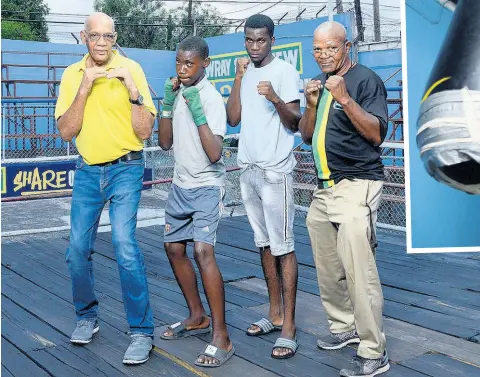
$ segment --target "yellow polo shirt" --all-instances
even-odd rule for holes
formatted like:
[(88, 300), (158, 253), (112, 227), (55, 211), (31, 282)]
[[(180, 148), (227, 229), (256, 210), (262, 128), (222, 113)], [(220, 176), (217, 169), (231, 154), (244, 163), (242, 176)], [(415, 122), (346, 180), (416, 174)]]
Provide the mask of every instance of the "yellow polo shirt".
[[(133, 131), (131, 111), (133, 105), (129, 101), (129, 92), (119, 79), (109, 79), (104, 77), (96, 80), (88, 97), (85, 108), (82, 129), (76, 137), (76, 146), (80, 154), (89, 165), (112, 161), (132, 151), (140, 151), (143, 147), (143, 142)], [(71, 65), (64, 71), (60, 85), (58, 98), (55, 111), (56, 121), (70, 108), (76, 96), (81, 83), (86, 66), (87, 54), (81, 61)], [(138, 89), (144, 100), (144, 106), (155, 116), (156, 110), (152, 100), (145, 75), (140, 65), (132, 60), (119, 55), (117, 51), (113, 51), (114, 57), (105, 69), (128, 68)]]

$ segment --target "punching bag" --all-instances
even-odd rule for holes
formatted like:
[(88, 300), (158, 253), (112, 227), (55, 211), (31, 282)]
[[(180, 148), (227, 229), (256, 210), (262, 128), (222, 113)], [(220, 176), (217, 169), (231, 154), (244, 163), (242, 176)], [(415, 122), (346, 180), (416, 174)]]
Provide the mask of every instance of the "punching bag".
[(428, 81), (422, 101), (417, 124), (417, 144), (423, 162), (428, 173), (438, 181), (470, 194), (480, 194), (480, 0), (458, 0), (450, 26)]

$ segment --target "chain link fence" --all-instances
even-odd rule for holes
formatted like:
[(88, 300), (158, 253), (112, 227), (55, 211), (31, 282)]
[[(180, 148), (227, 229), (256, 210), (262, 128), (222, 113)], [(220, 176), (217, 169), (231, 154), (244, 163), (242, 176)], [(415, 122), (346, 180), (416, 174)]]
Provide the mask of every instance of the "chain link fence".
[[(383, 156), (385, 167), (385, 182), (381, 202), (379, 209), (377, 227), (392, 232), (405, 232), (406, 223), (405, 214), (405, 179), (403, 163), (403, 157), (397, 156)], [(306, 217), (313, 195), (313, 191), (316, 185), (316, 177), (313, 158), (311, 152), (293, 152), (298, 163), (293, 173), (294, 183), (294, 193), (296, 216), (301, 217)], [(240, 170), (237, 165), (237, 148), (225, 147), (223, 151), (223, 159), (227, 170), (226, 187), (226, 195), (224, 203), (226, 208), (225, 215), (229, 216), (242, 215), (246, 214), (241, 198), (240, 187)], [(147, 167), (152, 168), (153, 174), (153, 180), (162, 182), (153, 186), (160, 197), (165, 198), (168, 194), (173, 176), (174, 162), (173, 150), (164, 151), (159, 148), (154, 150), (149, 150), (146, 154)]]
[(2, 161), (12, 159), (31, 159), (41, 157), (50, 157), (76, 155), (78, 153), (74, 144), (63, 141), (60, 136), (57, 130), (54, 118), (55, 104), (55, 100), (49, 100), (39, 101), (35, 103), (10, 103), (6, 99), (2, 104)]
[[(2, 163), (35, 160), (41, 161), (73, 159), (78, 153), (73, 143), (67, 143), (61, 139), (54, 121), (54, 104), (45, 99), (43, 103), (2, 103)], [(381, 202), (378, 214), (378, 227), (384, 229), (395, 232), (404, 232), (406, 227), (405, 210), (405, 176), (403, 162), (403, 153), (392, 154), (392, 148), (389, 148), (383, 157), (385, 168), (385, 183)], [(150, 139), (145, 142), (145, 153), (146, 167), (152, 169), (153, 190), (162, 198), (167, 198), (173, 176), (174, 166), (174, 150), (164, 151), (157, 145), (157, 136), (155, 132)], [(316, 180), (313, 158), (311, 152), (299, 152), (294, 152), (297, 164), (293, 173), (296, 216), (306, 217), (311, 202)], [(225, 147), (223, 153), (223, 158), (227, 171), (225, 204), (226, 210), (226, 215), (244, 215), (245, 211), (241, 199), (239, 178), (240, 171), (237, 165), (237, 148)]]

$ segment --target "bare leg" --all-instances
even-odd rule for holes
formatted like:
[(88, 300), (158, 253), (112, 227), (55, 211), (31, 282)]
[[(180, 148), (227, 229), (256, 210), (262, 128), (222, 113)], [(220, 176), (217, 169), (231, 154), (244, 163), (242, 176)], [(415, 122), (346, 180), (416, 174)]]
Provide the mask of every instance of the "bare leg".
[[(260, 249), (261, 261), (268, 291), (270, 307), (269, 312), (269, 319), (275, 326), (282, 326), (283, 322), (282, 289), (280, 275), (280, 261), (278, 257), (272, 256), (271, 251), (269, 246)], [(259, 332), (260, 328), (253, 324), (248, 330), (248, 332), (253, 334)]]
[[(225, 301), (224, 284), (223, 279), (215, 259), (213, 246), (200, 242), (195, 242), (195, 260), (199, 268), (204, 288), (210, 308), (213, 324), (213, 334), (211, 344), (223, 350), (230, 351), (233, 346), (229, 338), (225, 318)], [(212, 364), (217, 363), (215, 359), (210, 357), (200, 356), (196, 361), (204, 364)]]
[[(190, 313), (189, 317), (183, 321), (186, 329), (208, 328), (210, 322), (202, 303), (199, 295), (195, 271), (191, 262), (186, 253), (186, 242), (176, 242), (174, 243), (165, 243), (164, 245), (171, 266), (177, 281), (182, 291), (188, 306)], [(167, 330), (164, 334), (166, 336), (172, 336), (173, 334), (171, 330)]]
[[(295, 320), (295, 315), (296, 299), (298, 276), (298, 266), (296, 256), (294, 252), (278, 257), (280, 264), (281, 279), (283, 288), (284, 316), (284, 320), (282, 330), (281, 337), (294, 340), (296, 331)], [(293, 352), (289, 349), (285, 348), (276, 348), (273, 352), (274, 355), (283, 356)]]

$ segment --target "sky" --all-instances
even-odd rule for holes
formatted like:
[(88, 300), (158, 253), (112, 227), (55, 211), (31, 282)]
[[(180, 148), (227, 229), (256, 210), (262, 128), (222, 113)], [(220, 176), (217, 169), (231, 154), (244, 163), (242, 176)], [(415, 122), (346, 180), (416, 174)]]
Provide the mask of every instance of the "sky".
[[(263, 12), (275, 20), (288, 13), (285, 19), (293, 20), (304, 8), (308, 8), (302, 15), (307, 19), (315, 18), (316, 13), (320, 11), (326, 4), (327, 0), (319, 0), (318, 4), (312, 5), (313, 0), (303, 0), (309, 3), (302, 6), (301, 0), (296, 4), (281, 4), (273, 5), (279, 0), (268, 0), (251, 3), (256, 0), (235, 0), (237, 3), (212, 3), (225, 18), (242, 19), (256, 13)], [(85, 17), (93, 11), (94, 0), (44, 0), (50, 8), (49, 20), (76, 22), (83, 22)], [(380, 14), (382, 25), (382, 34), (387, 37), (394, 38), (400, 38), (400, 0), (380, 0)], [(60, 43), (77, 43), (71, 33), (78, 35), (83, 25), (61, 24), (53, 24), (49, 23), (49, 41)], [(367, 27), (366, 36), (371, 38), (373, 34), (373, 0), (362, 0), (362, 12), (364, 23)], [(167, 9), (182, 5), (182, 0), (165, 2)], [(354, 0), (344, 0), (344, 11), (352, 6)], [(327, 7), (318, 16), (328, 16)], [(294, 0), (288, 0), (289, 3)]]

